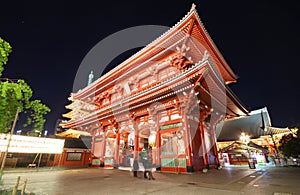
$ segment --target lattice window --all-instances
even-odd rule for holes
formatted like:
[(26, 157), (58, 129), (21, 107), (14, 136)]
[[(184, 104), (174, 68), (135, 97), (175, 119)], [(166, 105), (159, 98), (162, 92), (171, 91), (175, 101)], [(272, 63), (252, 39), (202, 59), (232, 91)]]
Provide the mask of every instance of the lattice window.
[(67, 155), (67, 159), (65, 160), (70, 161), (80, 161), (82, 156), (82, 153), (74, 152), (68, 152)]

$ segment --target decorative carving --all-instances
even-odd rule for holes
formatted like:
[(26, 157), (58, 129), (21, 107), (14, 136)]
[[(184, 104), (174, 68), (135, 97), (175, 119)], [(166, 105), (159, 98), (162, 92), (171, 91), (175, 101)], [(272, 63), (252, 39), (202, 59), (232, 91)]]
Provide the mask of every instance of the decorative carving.
[(211, 113), (211, 111), (208, 107), (203, 105), (204, 104), (200, 104), (200, 121), (205, 121)]
[(135, 112), (130, 112), (129, 114), (129, 118), (133, 120), (137, 119), (136, 118)]
[(176, 47), (177, 53), (182, 54), (180, 55), (187, 57), (187, 58), (188, 59), (191, 61), (191, 57), (188, 57), (186, 55), (186, 54), (190, 49), (190, 47), (187, 47), (185, 43), (186, 42), (184, 42), (181, 47), (180, 49), (178, 46)]
[(196, 5), (193, 3), (191, 8), (190, 11), (190, 12), (196, 9)]
[(115, 133), (118, 133), (119, 127), (118, 122), (114, 119), (110, 119), (112, 120), (108, 120), (108, 121), (113, 129)]
[(73, 110), (82, 110), (83, 112), (86, 111), (94, 111), (96, 108), (96, 106), (90, 103), (85, 102), (80, 100), (74, 100), (74, 102), (72, 104)]
[(170, 56), (168, 61), (170, 65), (176, 68), (182, 72), (193, 65), (193, 63), (191, 57), (187, 57), (187, 53), (190, 49), (190, 47), (187, 47), (185, 43), (183, 43), (181, 47), (178, 47), (177, 45), (176, 49), (177, 51), (175, 55), (171, 56)]
[(103, 101), (104, 100), (110, 102), (110, 100), (111, 92), (107, 90), (108, 91), (103, 92), (99, 94), (94, 97), (94, 101), (97, 106), (101, 106)]
[(179, 101), (178, 102), (175, 98), (172, 103), (173, 103), (174, 108), (176, 108), (180, 113), (181, 111), (181, 109)]
[(137, 75), (133, 77), (132, 76), (128, 83), (131, 84), (132, 84), (135, 86), (133, 87), (138, 89), (140, 86), (139, 81), (140, 83), (140, 79), (138, 75)]
[(209, 59), (210, 56), (207, 50), (205, 50), (202, 58), (201, 62), (203, 62)]
[(115, 86), (114, 87), (114, 91), (119, 95), (117, 96), (122, 96), (123, 88), (124, 87), (120, 84)]
[(152, 66), (147, 69), (147, 71), (152, 77), (153, 75), (154, 80), (156, 80), (157, 82), (158, 77), (158, 73), (159, 69), (158, 71), (158, 65), (157, 64), (153, 66)]
[(169, 58), (169, 64), (182, 72), (193, 65), (192, 61), (191, 61), (184, 56), (184, 55), (178, 53), (174, 55)]
[[(198, 106), (199, 106), (200, 100), (199, 101), (197, 97), (198, 93), (198, 91), (196, 94), (193, 88), (190, 92), (190, 93), (183, 92), (183, 94), (182, 98), (180, 98), (179, 106), (182, 112), (186, 114), (188, 114), (192, 111)], [(177, 105), (178, 107), (178, 103), (176, 103)]]

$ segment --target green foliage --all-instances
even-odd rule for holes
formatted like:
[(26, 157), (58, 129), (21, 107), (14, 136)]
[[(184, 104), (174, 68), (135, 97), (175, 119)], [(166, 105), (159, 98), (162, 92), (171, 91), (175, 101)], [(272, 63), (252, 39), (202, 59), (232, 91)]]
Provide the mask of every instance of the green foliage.
[(10, 44), (5, 41), (0, 37), (0, 78), (4, 69), (4, 65), (7, 63), (8, 59), (8, 57), (10, 53), (12, 50), (11, 46), (10, 45)]
[(50, 110), (46, 105), (42, 104), (40, 100), (35, 100), (30, 102), (30, 107), (29, 107), (31, 110), (30, 117), (28, 117), (27, 122), (27, 124), (29, 124), (33, 123), (33, 128), (36, 130), (43, 130), (44, 123), (46, 122), (46, 121), (43, 116), (47, 114)]
[(24, 80), (19, 80), (16, 82), (10, 82), (6, 81), (4, 82), (0, 82), (0, 132), (8, 132), (10, 129), (16, 113), (18, 107), (20, 113), (24, 113), (27, 119), (27, 123), (23, 126), (33, 125), (34, 130), (43, 130), (43, 126), (45, 122), (44, 115), (51, 111), (46, 105), (42, 104), (40, 100), (35, 100), (31, 101), (32, 94), (32, 90)]
[[(13, 80), (7, 79), (4, 81), (0, 81), (0, 133), (4, 133), (10, 131), (12, 124), (14, 120), (17, 109), (19, 108), (19, 113), (24, 113), (24, 115), (27, 119), (27, 123), (23, 126), (33, 125), (31, 126), (36, 130), (42, 131), (45, 121), (44, 117), (50, 110), (46, 105), (42, 104), (40, 100), (31, 100), (32, 95), (33, 93), (29, 85), (23, 80)], [(8, 58), (8, 54), (11, 52), (11, 48), (9, 44), (0, 38), (0, 77), (3, 70), (3, 65), (7, 63)]]
[(279, 142), (280, 144), (279, 149), (282, 153), (284, 156), (288, 157), (292, 157), (296, 158), (300, 156), (300, 144), (299, 129), (296, 135), (291, 133), (291, 134), (286, 135), (282, 137), (282, 138)]

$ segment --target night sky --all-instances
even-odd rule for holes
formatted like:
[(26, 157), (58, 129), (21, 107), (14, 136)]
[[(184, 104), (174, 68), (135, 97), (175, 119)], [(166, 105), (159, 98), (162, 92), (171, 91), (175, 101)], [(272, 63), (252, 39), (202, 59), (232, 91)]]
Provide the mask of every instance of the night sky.
[[(0, 36), (11, 44), (13, 49), (2, 77), (17, 78), (22, 78), (32, 87), (35, 99), (40, 99), (53, 110), (48, 114), (45, 129), (53, 131), (56, 121), (64, 113), (69, 112), (63, 107), (69, 103), (67, 99), (72, 91), (74, 78), (78, 68), (85, 55), (100, 41), (111, 34), (123, 29), (140, 25), (157, 25), (172, 26), (180, 20), (190, 9), (193, 2), (208, 32), (233, 71), (238, 75), (238, 82), (229, 85), (243, 103), (251, 110), (267, 107), (274, 127), (285, 127), (300, 124), (299, 109), (300, 90), (299, 85), (299, 60), (300, 30), (299, 23), (300, 15), (296, 1), (215, 1), (208, 0), (196, 1), (165, 1), (99, 1), (95, 3), (86, 1), (53, 3), (54, 1), (33, 3), (23, 1), (19, 3), (15, 2), (5, 4), (1, 3), (0, 20)], [(112, 68), (138, 50), (134, 50), (126, 53), (108, 66)], [(19, 122), (18, 128), (22, 127)]]

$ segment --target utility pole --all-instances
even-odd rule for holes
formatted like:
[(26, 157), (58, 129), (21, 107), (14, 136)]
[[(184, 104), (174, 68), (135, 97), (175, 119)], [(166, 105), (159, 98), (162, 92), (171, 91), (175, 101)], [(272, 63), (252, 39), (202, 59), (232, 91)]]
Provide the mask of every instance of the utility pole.
[(2, 175), (5, 164), (8, 151), (11, 140), (16, 124), (16, 123), (18, 116), (19, 112), (19, 108), (18, 106), (16, 113), (13, 124), (11, 129), (10, 136), (8, 138), (8, 142), (4, 156), (2, 161), (0, 175), (0, 179), (2, 179)]

